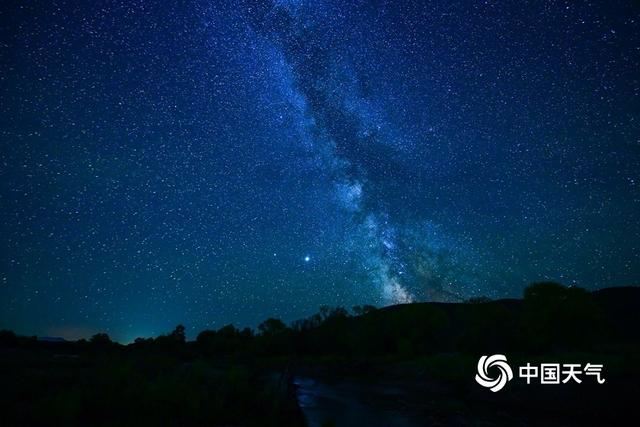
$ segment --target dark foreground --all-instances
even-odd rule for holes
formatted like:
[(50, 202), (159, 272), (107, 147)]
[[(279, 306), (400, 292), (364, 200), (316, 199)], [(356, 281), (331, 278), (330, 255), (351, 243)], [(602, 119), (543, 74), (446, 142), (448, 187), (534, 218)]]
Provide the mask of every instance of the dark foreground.
[[(128, 347), (113, 343), (103, 333), (88, 341), (46, 342), (5, 332), (0, 333), (0, 425), (185, 426), (484, 426), (629, 425), (640, 391), (640, 288), (613, 288), (593, 293), (552, 284), (540, 284), (529, 287), (523, 300), (477, 301), (455, 304), (413, 304), (379, 309), (358, 306), (350, 316), (345, 310), (323, 308), (319, 314), (288, 327), (273, 318), (262, 323), (257, 333), (228, 326), (216, 331), (203, 331), (195, 342), (186, 342), (183, 327), (157, 339), (139, 339)], [(505, 354), (517, 377), (516, 367), (526, 364), (555, 363), (603, 364), (604, 385), (583, 376), (583, 383), (544, 385), (515, 378), (496, 394), (474, 382), (477, 360), (482, 354)]]

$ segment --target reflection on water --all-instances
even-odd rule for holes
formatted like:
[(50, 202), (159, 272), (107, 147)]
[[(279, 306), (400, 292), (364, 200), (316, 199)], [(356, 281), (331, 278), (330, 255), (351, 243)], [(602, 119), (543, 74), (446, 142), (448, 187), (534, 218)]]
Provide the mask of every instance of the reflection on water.
[(297, 388), (298, 401), (306, 417), (310, 427), (346, 426), (393, 427), (404, 427), (425, 426), (425, 420), (417, 414), (409, 414), (402, 404), (402, 391), (391, 387), (374, 386), (359, 384), (353, 382), (323, 383), (310, 378), (295, 377), (294, 382)]

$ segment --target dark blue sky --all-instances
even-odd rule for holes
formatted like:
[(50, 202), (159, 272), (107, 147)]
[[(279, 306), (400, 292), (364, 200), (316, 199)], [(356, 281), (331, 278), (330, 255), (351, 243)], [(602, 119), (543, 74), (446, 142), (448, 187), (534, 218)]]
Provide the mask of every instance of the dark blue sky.
[(0, 326), (31, 334), (77, 337), (104, 330), (120, 341), (162, 333), (183, 322), (191, 333), (229, 323), (253, 326), (270, 315), (289, 321), (315, 312), (320, 305), (392, 304), (397, 302), (516, 296), (532, 281), (552, 279), (589, 288), (640, 283), (640, 7), (634, 2), (285, 1), (192, 1), (4, 2), (0, 8)]

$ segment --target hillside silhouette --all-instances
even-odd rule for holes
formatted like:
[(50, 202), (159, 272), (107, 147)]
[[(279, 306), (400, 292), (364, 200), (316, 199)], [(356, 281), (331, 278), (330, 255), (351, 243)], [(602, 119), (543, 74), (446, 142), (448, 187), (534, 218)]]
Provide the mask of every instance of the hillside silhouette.
[[(75, 342), (19, 336), (9, 331), (0, 331), (0, 372), (4, 386), (0, 388), (0, 409), (5, 425), (197, 425), (302, 426), (307, 424), (296, 399), (295, 376), (303, 376), (368, 384), (392, 382), (405, 391), (406, 399), (443, 425), (458, 425), (460, 420), (484, 420), (490, 425), (510, 425), (525, 415), (532, 425), (561, 425), (615, 424), (640, 390), (640, 287), (609, 288), (591, 292), (554, 283), (537, 283), (526, 288), (522, 299), (489, 300), (482, 298), (460, 303), (415, 303), (379, 308), (361, 305), (350, 310), (339, 307), (321, 307), (318, 313), (288, 325), (276, 318), (266, 319), (256, 330), (228, 325), (216, 330), (202, 330), (194, 341), (186, 340), (184, 325), (156, 338), (139, 338), (129, 345), (116, 344), (104, 332)], [(552, 389), (538, 386), (525, 387), (510, 384), (508, 392), (494, 395), (473, 382), (477, 360), (482, 354), (508, 354), (509, 361), (603, 363), (607, 382), (599, 387), (592, 384), (580, 385), (578, 389), (563, 385)]]

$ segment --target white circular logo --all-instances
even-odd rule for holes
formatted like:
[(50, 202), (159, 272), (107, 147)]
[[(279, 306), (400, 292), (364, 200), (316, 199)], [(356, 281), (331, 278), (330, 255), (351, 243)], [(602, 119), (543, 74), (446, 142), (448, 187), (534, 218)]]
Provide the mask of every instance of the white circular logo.
[[(508, 381), (513, 380), (513, 374), (511, 369), (507, 362), (506, 356), (498, 354), (490, 356), (483, 356), (479, 359), (477, 367), (478, 372), (475, 378), (476, 382), (482, 386), (489, 388), (492, 392), (496, 392), (502, 389)], [(488, 369), (493, 366), (499, 368), (500, 375), (496, 378), (490, 378), (488, 374)]]

